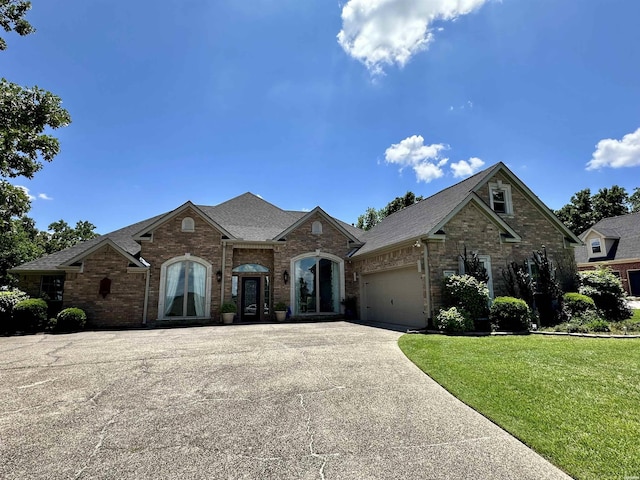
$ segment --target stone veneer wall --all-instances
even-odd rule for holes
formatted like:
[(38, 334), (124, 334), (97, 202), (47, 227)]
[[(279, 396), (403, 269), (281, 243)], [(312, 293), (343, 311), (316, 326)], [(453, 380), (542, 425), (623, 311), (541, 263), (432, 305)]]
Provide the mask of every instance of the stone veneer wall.
[[(130, 261), (110, 246), (106, 245), (90, 255), (83, 261), (83, 273), (67, 273), (64, 288), (63, 307), (75, 307), (82, 308), (86, 312), (89, 326), (108, 327), (137, 326), (142, 324), (146, 273), (130, 273), (126, 271)], [(111, 293), (104, 297), (99, 294), (100, 281), (105, 277), (111, 279)]]
[[(221, 233), (191, 209), (187, 209), (161, 225), (153, 233), (153, 242), (142, 242), (141, 256), (150, 264), (150, 280), (148, 314), (148, 321), (155, 321), (158, 317), (158, 308), (161, 268), (163, 263), (173, 258), (183, 256), (188, 253), (192, 256), (201, 258), (212, 264), (211, 295), (211, 301), (210, 308), (212, 317), (217, 317), (221, 300), (220, 285), (216, 279), (216, 272), (222, 268), (222, 256)], [(194, 218), (195, 228), (193, 232), (182, 232), (182, 220), (186, 217)]]

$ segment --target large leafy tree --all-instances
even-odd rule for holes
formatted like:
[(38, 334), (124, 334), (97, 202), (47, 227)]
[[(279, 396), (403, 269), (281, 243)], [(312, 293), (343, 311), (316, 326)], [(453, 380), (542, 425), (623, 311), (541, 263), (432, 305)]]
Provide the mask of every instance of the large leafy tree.
[(53, 253), (72, 246), (78, 243), (97, 237), (99, 235), (94, 232), (96, 226), (87, 221), (77, 221), (75, 228), (70, 227), (67, 222), (61, 219), (61, 220), (51, 223), (48, 228), (48, 232), (43, 232), (45, 239), (44, 245), (46, 253)]
[(631, 212), (636, 213), (640, 213), (640, 187), (636, 187), (634, 190), (634, 193), (630, 195), (629, 200), (631, 211)]
[(372, 207), (368, 207), (365, 213), (359, 216), (357, 222), (356, 226), (365, 230), (369, 230), (381, 221), (387, 216), (416, 203), (424, 198), (423, 196), (417, 196), (412, 192), (408, 191), (404, 196), (400, 196), (395, 198), (387, 204), (384, 208), (377, 210)]
[[(637, 211), (640, 206), (640, 189), (636, 187), (634, 195), (630, 197), (623, 186), (614, 185), (610, 188), (602, 188), (592, 196), (589, 188), (582, 190), (572, 196), (570, 202), (555, 212), (562, 222), (575, 233), (580, 234), (602, 219), (626, 214), (632, 211)], [(638, 204), (634, 208), (634, 201)]]
[[(6, 33), (13, 31), (20, 35), (26, 35), (35, 31), (31, 24), (24, 18), (26, 14), (31, 7), (31, 2), (23, 0), (0, 0), (0, 25)], [(0, 36), (0, 50), (5, 50), (7, 45), (4, 39)]]

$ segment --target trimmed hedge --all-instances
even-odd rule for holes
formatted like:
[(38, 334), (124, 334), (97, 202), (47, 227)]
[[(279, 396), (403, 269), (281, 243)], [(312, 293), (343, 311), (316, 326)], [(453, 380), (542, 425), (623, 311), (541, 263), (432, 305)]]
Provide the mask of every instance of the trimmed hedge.
[(589, 296), (574, 292), (570, 292), (563, 295), (563, 304), (565, 309), (571, 318), (572, 317), (582, 315), (589, 311), (596, 311), (596, 305), (593, 299)]
[(50, 320), (49, 325), (51, 329), (56, 332), (70, 332), (82, 330), (85, 327), (87, 318), (85, 313), (82, 309), (76, 308), (66, 308), (59, 312), (56, 318)]
[(28, 299), (18, 302), (13, 309), (13, 319), (16, 330), (28, 332), (33, 332), (42, 330), (47, 321), (47, 311), (48, 307), (46, 301), (38, 298), (39, 299)]
[(15, 289), (14, 290), (0, 291), (0, 332), (12, 333), (16, 330), (14, 321), (13, 320), (13, 310), (16, 304), (23, 300), (30, 298), (25, 292)]
[(497, 330), (516, 331), (521, 331), (528, 330), (530, 326), (531, 310), (524, 300), (512, 297), (502, 296), (495, 299), (490, 309), (489, 318), (491, 322)]
[(474, 325), (473, 321), (469, 316), (467, 312), (463, 310), (459, 310), (455, 307), (450, 307), (452, 308), (440, 310), (436, 318), (436, 325), (439, 330), (452, 333), (455, 332), (464, 332), (473, 330)]

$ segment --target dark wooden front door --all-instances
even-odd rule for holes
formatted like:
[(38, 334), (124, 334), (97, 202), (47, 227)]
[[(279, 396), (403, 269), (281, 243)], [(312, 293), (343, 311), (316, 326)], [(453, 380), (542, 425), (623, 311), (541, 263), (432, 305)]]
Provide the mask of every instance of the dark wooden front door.
[(242, 277), (241, 288), (242, 303), (241, 308), (241, 320), (246, 321), (257, 321), (261, 319), (262, 303), (260, 297), (260, 277)]

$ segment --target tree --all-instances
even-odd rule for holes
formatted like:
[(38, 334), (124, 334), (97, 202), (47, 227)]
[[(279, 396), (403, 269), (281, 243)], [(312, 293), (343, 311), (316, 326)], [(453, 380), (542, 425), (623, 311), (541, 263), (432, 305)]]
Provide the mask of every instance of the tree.
[(46, 238), (44, 245), (45, 251), (49, 254), (65, 249), (84, 241), (97, 237), (99, 235), (94, 232), (96, 226), (87, 221), (77, 221), (75, 228), (70, 227), (63, 219), (52, 223), (48, 227), (49, 232), (42, 232)]
[(571, 197), (571, 201), (555, 212), (562, 222), (576, 234), (580, 234), (587, 230), (599, 221), (605, 218), (627, 214), (635, 208), (640, 209), (640, 189), (636, 188), (634, 194), (630, 198), (624, 187), (614, 185), (610, 188), (600, 188), (597, 194), (591, 195), (590, 189), (581, 190)]
[[(6, 33), (13, 31), (22, 36), (27, 35), (36, 31), (24, 17), (31, 6), (31, 2), (23, 0), (0, 0), (0, 25)], [(0, 37), (0, 50), (5, 50), (8, 46), (2, 37)]]
[(593, 207), (591, 199), (591, 192), (588, 188), (578, 192), (571, 197), (570, 203), (564, 206), (556, 212), (561, 221), (573, 232), (579, 234), (591, 227), (595, 223), (593, 220)]
[(594, 224), (605, 218), (622, 215), (629, 213), (628, 202), (629, 204), (629, 197), (625, 189), (625, 188), (614, 185), (610, 189), (602, 188), (593, 197), (593, 209), (594, 213), (593, 218)]
[(356, 226), (365, 230), (369, 230), (372, 228), (384, 218), (417, 202), (423, 200), (423, 196), (416, 197), (413, 192), (408, 191), (404, 196), (397, 197), (387, 204), (384, 208), (377, 210), (372, 207), (368, 207), (365, 213), (359, 216)]
[(359, 216), (356, 225), (357, 227), (365, 230), (369, 230), (375, 226), (380, 220), (380, 214), (376, 209), (372, 207), (368, 207), (365, 213)]
[(630, 208), (632, 213), (639, 213), (640, 211), (640, 187), (636, 187), (633, 194), (629, 197)]
[[(7, 234), (11, 226), (10, 219), (22, 216), (28, 212), (30, 205), (29, 199), (25, 192), (7, 182), (5, 178), (15, 178), (19, 176), (30, 178), (42, 167), (41, 159), (50, 162), (59, 152), (59, 143), (56, 138), (46, 133), (50, 129), (56, 129), (68, 125), (71, 121), (69, 113), (61, 107), (61, 99), (55, 95), (36, 86), (26, 88), (1, 78), (0, 86), (0, 234)], [(16, 0), (0, 0), (0, 26), (7, 32), (13, 31), (21, 35), (26, 35), (35, 31), (24, 17), (31, 6), (30, 1)], [(6, 42), (0, 37), (0, 50), (6, 50)]]
[(13, 285), (16, 283), (15, 279), (12, 275), (7, 273), (7, 270), (15, 266), (35, 259), (41, 256), (45, 251), (41, 233), (35, 226), (34, 220), (24, 215), (23, 217), (10, 220), (10, 226), (0, 238), (0, 285), (4, 286)]

